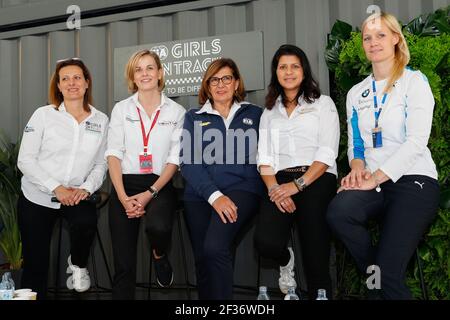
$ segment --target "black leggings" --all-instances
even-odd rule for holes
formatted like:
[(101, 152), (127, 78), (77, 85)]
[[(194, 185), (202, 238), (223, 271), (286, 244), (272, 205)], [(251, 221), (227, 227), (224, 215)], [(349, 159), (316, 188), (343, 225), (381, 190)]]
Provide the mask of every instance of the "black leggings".
[[(282, 213), (267, 195), (263, 198), (255, 232), (255, 245), (261, 256), (273, 259), (282, 267), (289, 262), (289, 252), (287, 248), (293, 224), (297, 223), (299, 234), (305, 275), (307, 282), (309, 299), (316, 299), (317, 289), (325, 289), (331, 293), (331, 280), (329, 270), (330, 242), (330, 232), (325, 217), (328, 205), (336, 192), (336, 175), (326, 172), (303, 191), (298, 193), (292, 197), (297, 209), (293, 214)], [(290, 182), (302, 175), (298, 173), (288, 173), (281, 171), (275, 175), (279, 184)]]
[[(115, 272), (113, 284), (113, 299), (118, 299), (125, 300), (134, 299), (136, 282), (137, 243), (139, 231), (139, 226), (142, 219), (145, 224), (145, 230), (150, 243), (151, 248), (156, 250), (158, 255), (163, 255), (168, 248), (171, 238), (174, 216), (177, 206), (177, 196), (175, 190), (170, 181), (160, 190), (157, 198), (151, 200), (145, 209), (146, 213), (142, 218), (128, 218), (123, 206), (119, 200), (117, 194), (113, 188), (109, 205), (109, 222), (111, 233), (114, 261)], [(154, 174), (145, 175), (130, 174), (126, 174), (122, 176), (126, 194), (131, 196), (145, 191), (160, 177)]]
[(59, 209), (48, 208), (34, 203), (26, 199), (21, 192), (18, 201), (18, 217), (22, 243), (24, 264), (21, 284), (23, 288), (30, 288), (37, 292), (38, 299), (45, 299), (47, 288), (51, 238), (55, 222), (60, 215), (67, 220), (69, 226), (71, 263), (82, 268), (86, 267), (89, 255), (91, 245), (94, 239), (97, 225), (97, 217), (95, 204), (85, 202), (81, 202), (75, 206), (63, 206)]
[[(382, 184), (381, 192), (352, 190), (340, 192), (330, 204), (327, 216), (330, 226), (335, 233), (344, 243), (354, 258), (361, 272), (368, 277), (366, 270), (369, 265), (378, 265), (381, 273), (381, 292), (384, 299), (412, 299), (411, 294), (405, 282), (405, 277), (407, 265), (427, 227), (431, 224), (436, 214), (439, 201), (439, 186), (436, 180), (426, 176), (416, 175), (402, 176), (395, 184), (390, 180)], [(380, 234), (378, 244), (374, 246), (367, 228), (367, 222), (371, 219), (375, 219), (381, 222)]]

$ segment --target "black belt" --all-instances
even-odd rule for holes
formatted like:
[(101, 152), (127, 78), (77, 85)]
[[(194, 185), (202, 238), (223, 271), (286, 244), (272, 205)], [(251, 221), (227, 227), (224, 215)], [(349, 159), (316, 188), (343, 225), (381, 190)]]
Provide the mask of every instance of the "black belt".
[(298, 166), (296, 167), (288, 168), (281, 170), (284, 172), (292, 173), (303, 172), (303, 173), (307, 171), (309, 168), (309, 166)]

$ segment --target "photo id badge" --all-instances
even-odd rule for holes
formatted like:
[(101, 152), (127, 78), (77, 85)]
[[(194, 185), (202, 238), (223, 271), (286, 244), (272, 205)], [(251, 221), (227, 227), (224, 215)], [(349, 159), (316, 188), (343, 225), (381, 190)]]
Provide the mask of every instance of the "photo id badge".
[(152, 155), (150, 154), (145, 154), (143, 153), (139, 155), (140, 173), (150, 174), (153, 173)]
[(381, 127), (377, 127), (377, 128), (372, 129), (372, 134), (373, 146), (374, 148), (378, 148), (382, 147), (382, 129)]

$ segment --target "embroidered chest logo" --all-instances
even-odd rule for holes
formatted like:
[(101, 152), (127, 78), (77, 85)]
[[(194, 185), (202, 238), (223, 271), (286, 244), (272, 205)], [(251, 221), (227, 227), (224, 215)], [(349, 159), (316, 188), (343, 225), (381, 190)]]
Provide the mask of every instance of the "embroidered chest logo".
[(86, 121), (85, 130), (87, 131), (100, 133), (101, 131), (101, 124), (96, 123), (92, 122)]
[(365, 98), (369, 95), (370, 91), (371, 90), (367, 89), (360, 95)]
[(201, 127), (209, 125), (211, 122), (200, 122), (199, 124)]
[(131, 116), (127, 115), (126, 116), (126, 121), (133, 122), (139, 122), (139, 119), (133, 119)]
[(161, 121), (157, 123), (159, 124), (157, 125), (162, 126), (175, 126), (177, 125), (177, 121)]
[(253, 120), (249, 118), (244, 118), (243, 121), (244, 124), (249, 125), (253, 125)]

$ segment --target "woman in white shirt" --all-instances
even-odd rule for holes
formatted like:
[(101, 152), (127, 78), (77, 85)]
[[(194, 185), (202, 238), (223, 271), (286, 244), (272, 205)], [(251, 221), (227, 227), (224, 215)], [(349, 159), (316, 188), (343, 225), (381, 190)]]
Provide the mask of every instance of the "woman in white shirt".
[[(409, 51), (400, 26), (396, 18), (389, 14), (384, 13), (370, 16), (363, 24), (362, 29), (363, 47), (367, 58), (372, 64), (372, 74), (351, 89), (347, 96), (348, 138), (348, 156), (352, 172), (342, 179), (340, 192), (330, 205), (327, 216), (330, 226), (347, 247), (354, 258), (361, 272), (372, 274), (375, 269), (381, 271), (381, 289), (376, 286), (373, 290), (369, 290), (369, 298), (396, 299), (410, 299), (412, 296), (404, 281), (407, 265), (423, 234), (436, 214), (439, 197), (436, 168), (427, 145), (431, 129), (433, 115), (434, 99), (426, 77), (419, 71), (413, 71), (405, 68), (409, 61)], [(374, 246), (366, 226), (369, 219), (375, 219), (381, 222), (378, 245)]]
[(294, 255), (292, 249), (287, 247), (290, 237), (290, 230), (295, 222), (298, 227), (309, 298), (315, 300), (318, 289), (323, 289), (331, 293), (331, 281), (329, 273), (330, 235), (325, 217), (328, 204), (335, 194), (337, 170), (335, 160), (338, 154), (339, 132), (339, 123), (338, 116), (334, 103), (329, 96), (321, 95), (318, 84), (314, 81), (308, 59), (301, 49), (292, 45), (282, 45), (274, 55), (271, 66), (272, 76), (266, 101), (266, 108), (261, 118), (258, 151), (258, 168), (269, 193), (262, 201), (255, 232), (255, 245), (261, 255), (274, 260), (280, 265), (279, 287), (283, 293), (287, 293), (289, 287), (297, 288), (294, 276)]
[(117, 103), (113, 108), (108, 136), (108, 145), (105, 156), (108, 160), (110, 176), (114, 187), (112, 191), (109, 209), (109, 219), (112, 238), (115, 272), (113, 287), (113, 299), (134, 299), (136, 280), (136, 267), (137, 241), (140, 222), (143, 220), (154, 258), (157, 281), (160, 286), (167, 287), (171, 285), (173, 280), (173, 271), (167, 256), (167, 250), (170, 244), (173, 221), (177, 203), (177, 195), (170, 181), (177, 170), (179, 162), (179, 142), (185, 113), (185, 109), (162, 93), (164, 86), (164, 72), (158, 55), (148, 50), (141, 50), (131, 56), (126, 66), (125, 74), (129, 91), (135, 94)]
[[(95, 203), (84, 200), (101, 187), (105, 177), (106, 165), (103, 155), (106, 149), (107, 116), (92, 106), (92, 78), (85, 64), (78, 57), (58, 61), (50, 83), (49, 95), (50, 105), (41, 107), (34, 112), (24, 130), (18, 158), (18, 167), (23, 174), (18, 205), (19, 225), (22, 239), (24, 266), (22, 281), (22, 287), (31, 288), (38, 293), (37, 297), (42, 300), (46, 297), (51, 235), (57, 218), (60, 214), (69, 224), (71, 254), (68, 259), (69, 271), (73, 273), (67, 280), (68, 287), (79, 292), (89, 290), (90, 280), (86, 267), (91, 245), (96, 231), (97, 219)], [(52, 201), (52, 197), (56, 197), (56, 201)]]

